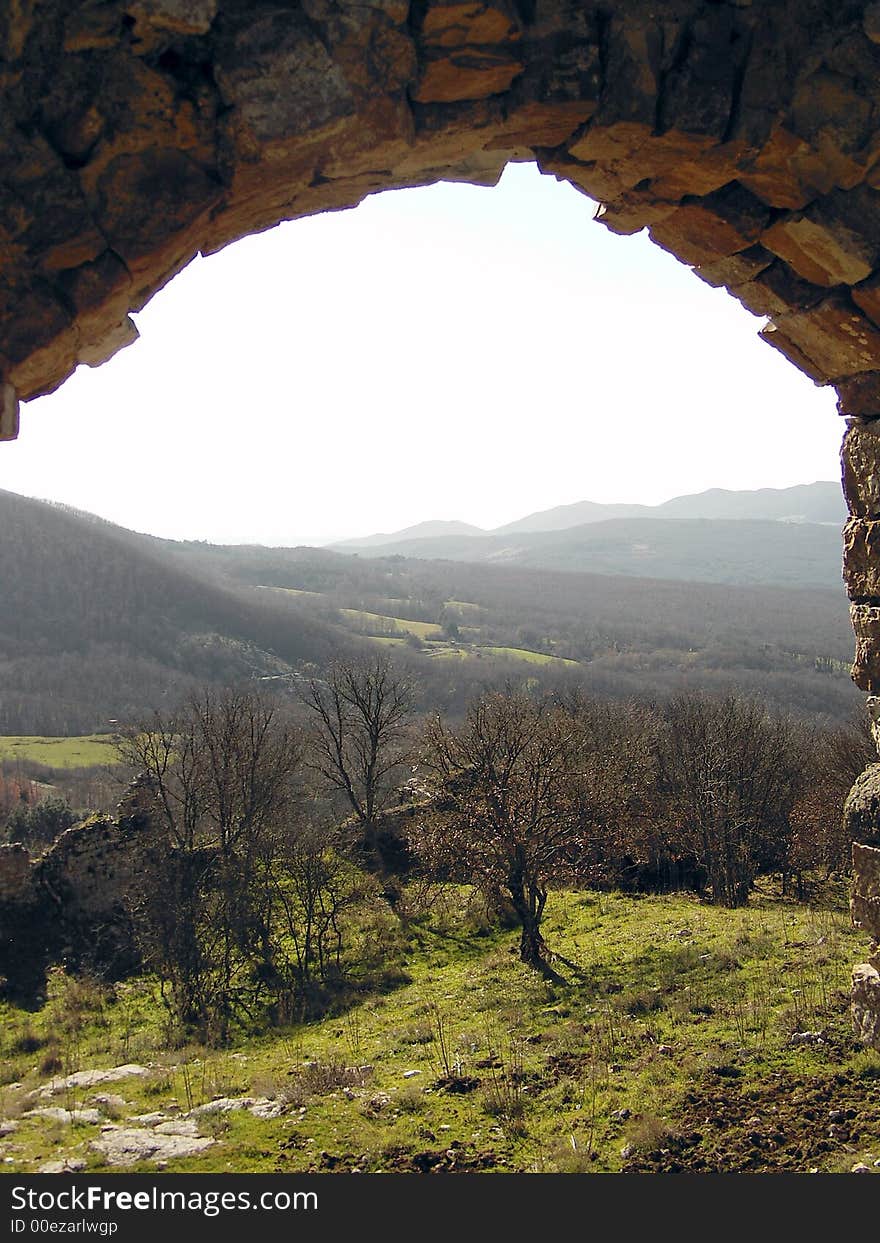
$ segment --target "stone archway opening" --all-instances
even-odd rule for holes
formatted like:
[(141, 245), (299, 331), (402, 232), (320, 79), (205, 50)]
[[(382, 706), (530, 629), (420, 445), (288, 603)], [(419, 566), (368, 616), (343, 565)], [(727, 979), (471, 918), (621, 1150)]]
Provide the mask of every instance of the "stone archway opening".
[[(352, 205), (374, 191), (446, 179), (491, 184), (509, 160), (528, 158), (602, 202), (601, 223), (620, 234), (647, 229), (655, 242), (770, 322), (761, 336), (818, 384), (835, 386), (846, 423), (842, 478), (851, 516), (844, 533), (844, 569), (857, 639), (853, 678), (876, 705), (880, 687), (880, 219), (880, 4), (862, 2), (677, 0), (659, 7), (645, 0), (367, 0), (270, 0), (256, 5), (239, 0), (46, 0), (7, 6), (0, 18), (0, 151), (0, 438), (16, 436), (20, 402), (55, 389), (81, 364), (98, 365), (137, 336), (130, 316), (195, 256), (287, 219)], [(869, 781), (852, 822), (864, 841), (856, 853), (854, 913), (866, 930), (880, 938), (880, 857)], [(870, 1039), (880, 1039), (880, 979), (875, 958), (857, 977), (857, 1008)]]

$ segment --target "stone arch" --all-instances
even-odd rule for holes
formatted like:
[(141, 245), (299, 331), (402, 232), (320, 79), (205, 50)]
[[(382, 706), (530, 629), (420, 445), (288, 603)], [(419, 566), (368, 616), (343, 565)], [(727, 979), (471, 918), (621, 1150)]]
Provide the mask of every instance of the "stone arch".
[[(97, 365), (137, 336), (130, 316), (192, 258), (286, 219), (353, 205), (374, 191), (447, 179), (493, 184), (509, 160), (530, 159), (600, 202), (600, 222), (621, 234), (648, 228), (652, 238), (713, 285), (726, 287), (751, 310), (771, 320), (761, 335), (818, 384), (835, 386), (846, 423), (843, 481), (851, 516), (844, 535), (846, 578), (856, 636), (855, 681), (874, 697), (880, 692), (880, 407), (880, 4), (852, 0), (554, 0), (15, 0), (0, 11), (0, 438), (17, 434), (19, 401), (52, 391), (81, 363)], [(880, 882), (864, 880), (862, 922), (879, 936)]]

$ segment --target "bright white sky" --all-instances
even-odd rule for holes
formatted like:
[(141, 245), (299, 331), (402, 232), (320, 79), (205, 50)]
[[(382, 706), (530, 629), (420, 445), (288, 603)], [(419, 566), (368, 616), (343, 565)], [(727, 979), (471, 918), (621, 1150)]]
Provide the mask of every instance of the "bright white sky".
[(762, 324), (723, 291), (712, 290), (643, 235), (621, 239), (592, 221), (593, 203), (529, 165), (513, 165), (495, 189), (449, 184), (370, 197), (358, 209), (291, 222), (193, 263), (136, 317), (142, 339), (97, 370), (82, 367), (58, 392), (24, 406), (19, 441), (0, 445), (0, 488), (74, 505), (137, 530), (170, 537), (289, 545), (398, 529), (426, 519), (458, 519), (489, 528), (541, 509), (582, 500), (654, 503), (711, 487), (777, 487), (838, 477), (839, 421), (832, 390), (820, 390), (755, 335)]

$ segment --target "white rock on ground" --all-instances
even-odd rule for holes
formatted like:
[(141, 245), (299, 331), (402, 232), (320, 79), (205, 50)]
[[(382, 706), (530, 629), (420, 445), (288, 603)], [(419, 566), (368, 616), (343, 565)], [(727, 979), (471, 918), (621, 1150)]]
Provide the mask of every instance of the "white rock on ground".
[(148, 1068), (135, 1064), (127, 1064), (109, 1068), (78, 1071), (66, 1076), (52, 1079), (39, 1090), (42, 1096), (56, 1095), (64, 1091), (76, 1088), (89, 1088), (103, 1083), (115, 1081), (130, 1077), (144, 1077), (150, 1073)]
[(271, 1119), (279, 1117), (284, 1111), (284, 1107), (280, 1102), (271, 1100), (267, 1098), (256, 1098), (245, 1096), (236, 1098), (222, 1097), (195, 1107), (189, 1111), (188, 1117), (198, 1117), (246, 1109), (258, 1118)]
[(10, 1119), (8, 1120), (0, 1120), (0, 1138), (3, 1138), (13, 1133), (17, 1130), (18, 1124), (16, 1121)]
[(164, 1135), (197, 1137), (199, 1133), (198, 1124), (194, 1119), (176, 1119), (161, 1122), (155, 1126), (155, 1132)]
[(84, 1160), (75, 1158), (68, 1158), (64, 1159), (47, 1162), (40, 1166), (37, 1172), (43, 1174), (54, 1174), (73, 1173), (81, 1171), (85, 1168), (86, 1163)]
[(192, 1156), (204, 1151), (214, 1144), (214, 1140), (208, 1137), (168, 1135), (141, 1128), (120, 1128), (107, 1129), (99, 1138), (92, 1141), (91, 1148), (103, 1156), (108, 1164), (116, 1166), (130, 1165), (140, 1161), (157, 1161)]

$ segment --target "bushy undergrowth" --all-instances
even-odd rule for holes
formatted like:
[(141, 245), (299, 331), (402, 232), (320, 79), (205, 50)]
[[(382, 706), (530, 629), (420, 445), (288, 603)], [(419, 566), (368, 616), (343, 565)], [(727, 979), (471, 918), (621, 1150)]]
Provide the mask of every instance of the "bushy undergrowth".
[[(176, 1116), (215, 1098), (240, 1094), (278, 1101), (280, 1116), (262, 1119), (241, 1108), (201, 1129), (216, 1142), (200, 1156), (168, 1163), (168, 1169), (265, 1171), (433, 1169), (583, 1172), (657, 1168), (848, 1169), (859, 1157), (880, 1159), (880, 1114), (870, 1087), (880, 1075), (880, 1056), (854, 1045), (848, 1013), (849, 971), (864, 947), (839, 900), (803, 907), (760, 887), (748, 908), (731, 913), (682, 894), (641, 898), (615, 893), (554, 891), (547, 905), (546, 930), (562, 980), (548, 981), (518, 962), (516, 932), (494, 929), (474, 938), (468, 927), (471, 891), (449, 890), (439, 919), (429, 915), (394, 932), (399, 957), (382, 989), (350, 995), (344, 1009), (322, 1019), (240, 1038), (225, 1050), (176, 1045), (153, 981), (146, 977), (110, 987), (53, 973), (46, 1002), (33, 1012), (2, 1005), (0, 1116), (19, 1124), (0, 1144), (9, 1169), (32, 1170), (61, 1153), (100, 1165), (91, 1144), (99, 1127), (27, 1117), (35, 1089), (52, 1075), (137, 1060), (150, 1074), (121, 1082), (114, 1120), (157, 1110)], [(70, 1110), (89, 1106), (95, 1090), (76, 1089), (61, 1102)], [(828, 1116), (837, 1109), (854, 1114), (836, 1134)], [(799, 1091), (810, 1106), (799, 1114), (791, 1102)]]

